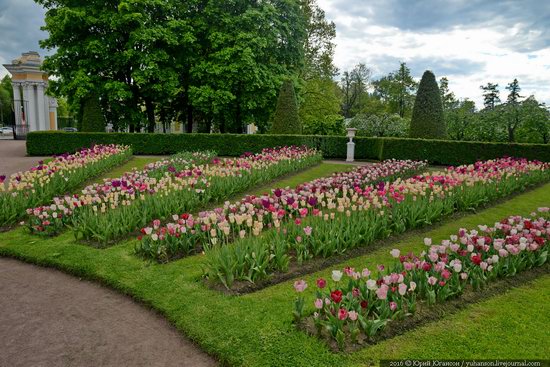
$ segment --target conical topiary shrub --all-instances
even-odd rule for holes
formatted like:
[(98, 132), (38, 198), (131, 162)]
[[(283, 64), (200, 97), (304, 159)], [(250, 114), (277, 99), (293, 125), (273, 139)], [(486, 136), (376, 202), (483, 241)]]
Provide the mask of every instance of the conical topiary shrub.
[(410, 127), (410, 137), (415, 138), (442, 139), (446, 137), (446, 129), (444, 120), (443, 109), (440, 95), (439, 88), (434, 75), (431, 71), (425, 71), (420, 82), (414, 105)]
[(82, 116), (81, 131), (86, 132), (105, 132), (106, 122), (99, 103), (99, 99), (97, 94), (93, 93), (84, 99), (82, 107)]
[(299, 117), (297, 100), (293, 84), (291, 80), (286, 80), (283, 84), (279, 93), (276, 109), (274, 115), (273, 124), (271, 130), (272, 134), (302, 134), (302, 125)]

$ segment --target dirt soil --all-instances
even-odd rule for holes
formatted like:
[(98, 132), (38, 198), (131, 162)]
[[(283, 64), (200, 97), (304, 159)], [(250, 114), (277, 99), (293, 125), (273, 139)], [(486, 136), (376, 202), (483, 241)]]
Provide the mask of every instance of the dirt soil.
[(52, 269), (41, 268), (10, 259), (0, 258), (0, 366), (143, 366), (216, 366), (217, 362), (184, 337), (162, 317), (124, 296), (90, 282), (80, 280)]

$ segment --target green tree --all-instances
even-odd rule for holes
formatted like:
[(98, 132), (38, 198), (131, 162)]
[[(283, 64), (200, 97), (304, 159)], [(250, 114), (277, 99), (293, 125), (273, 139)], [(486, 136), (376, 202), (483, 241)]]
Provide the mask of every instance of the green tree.
[(302, 134), (302, 127), (299, 116), (298, 107), (294, 86), (292, 80), (285, 80), (280, 90), (276, 108), (274, 113), (273, 122), (271, 133), (276, 134)]
[(333, 80), (316, 78), (305, 82), (300, 94), (302, 95), (303, 100), (300, 105), (299, 112), (300, 120), (302, 121), (304, 134), (311, 134), (332, 135), (343, 134), (344, 130), (343, 122), (343, 118), (340, 114), (340, 97), (338, 94), (339, 90), (337, 85)]
[(337, 69), (333, 63), (335, 48), (336, 27), (334, 23), (326, 20), (324, 10), (320, 8), (316, 0), (300, 0), (302, 9), (305, 19), (305, 29), (307, 34), (304, 44), (304, 68), (301, 77), (307, 81), (313, 78), (324, 79), (332, 79), (337, 73)]
[(50, 35), (41, 45), (56, 52), (45, 59), (44, 68), (56, 77), (51, 89), (57, 96), (66, 95), (75, 107), (92, 90), (99, 95), (104, 113), (118, 130), (128, 127), (130, 131), (138, 131), (145, 127), (152, 132), (157, 121), (167, 124), (169, 119), (179, 119), (186, 121), (186, 130), (191, 131), (196, 123), (205, 123), (208, 131), (214, 121), (221, 131), (242, 132), (247, 122), (255, 122), (260, 126), (266, 124), (273, 110), (281, 81), (286, 77), (296, 75), (304, 63), (305, 16), (296, 0), (272, 0), (268, 2), (197, 0), (183, 2), (178, 0), (115, 0), (106, 5), (105, 1), (35, 0), (47, 8), (45, 29)]
[(105, 132), (106, 122), (102, 110), (100, 106), (98, 96), (94, 93), (90, 93), (87, 97), (82, 99), (82, 114), (81, 131), (86, 132)]
[(371, 70), (364, 64), (358, 64), (350, 71), (344, 72), (341, 82), (342, 94), (343, 96), (342, 109), (344, 117), (350, 118), (357, 113), (362, 110), (364, 101), (368, 94), (367, 91), (371, 74)]
[(410, 116), (414, 102), (414, 98), (418, 85), (411, 75), (410, 71), (405, 62), (400, 63), (399, 69), (389, 74), (374, 82), (375, 91), (374, 93), (382, 100), (389, 104), (389, 112), (396, 113), (403, 118)]
[(442, 139), (446, 137), (446, 129), (444, 120), (442, 104), (438, 86), (434, 74), (430, 71), (425, 71), (420, 82), (414, 105), (411, 122), (410, 132), (410, 136), (414, 138), (423, 138)]
[(14, 118), (13, 95), (13, 90), (10, 77), (7, 74), (0, 82), (0, 125), (14, 125)]
[(506, 124), (506, 128), (508, 133), (508, 142), (515, 142), (515, 133), (519, 126), (521, 122), (520, 115), (520, 98), (522, 98), (519, 93), (521, 90), (518, 80), (514, 78), (513, 82), (509, 83), (506, 88), (510, 92), (507, 98), (506, 107), (506, 116), (505, 120)]
[(359, 136), (390, 137), (404, 137), (408, 135), (408, 121), (396, 114), (384, 113), (379, 115), (375, 115), (359, 114), (352, 118), (348, 125), (350, 127), (357, 128)]
[(544, 103), (539, 103), (534, 96), (530, 96), (521, 103), (520, 111), (521, 127), (519, 132), (520, 138), (519, 140), (525, 142), (549, 144), (550, 140), (550, 111)]
[(498, 84), (488, 83), (484, 86), (479, 87), (483, 90), (484, 106), (485, 109), (494, 109), (500, 102), (499, 92), (498, 88)]
[(475, 103), (467, 99), (459, 101), (457, 106), (449, 110), (445, 111), (445, 122), (449, 138), (455, 140), (470, 140), (471, 138), (470, 130), (478, 121), (475, 109)]

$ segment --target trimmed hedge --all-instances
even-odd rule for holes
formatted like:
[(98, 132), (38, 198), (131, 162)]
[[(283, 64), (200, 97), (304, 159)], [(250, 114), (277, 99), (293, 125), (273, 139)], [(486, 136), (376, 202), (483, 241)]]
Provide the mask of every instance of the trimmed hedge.
[[(286, 145), (305, 145), (322, 150), (324, 158), (345, 158), (348, 138), (341, 136), (284, 135), (257, 134), (253, 135), (235, 134), (158, 134), (136, 133), (71, 133), (55, 131), (30, 132), (27, 137), (27, 154), (33, 156), (44, 156), (69, 152), (95, 144), (107, 144), (112, 143), (130, 145), (136, 155), (163, 155), (172, 154), (185, 150), (216, 150), (220, 156), (237, 156), (247, 151), (257, 152), (266, 147), (274, 147)], [(399, 138), (386, 138), (356, 137), (355, 159), (371, 159), (380, 160), (389, 158), (427, 160), (432, 164), (455, 165), (506, 156), (513, 156), (550, 162), (550, 145), (536, 144), (519, 144), (472, 142)]]

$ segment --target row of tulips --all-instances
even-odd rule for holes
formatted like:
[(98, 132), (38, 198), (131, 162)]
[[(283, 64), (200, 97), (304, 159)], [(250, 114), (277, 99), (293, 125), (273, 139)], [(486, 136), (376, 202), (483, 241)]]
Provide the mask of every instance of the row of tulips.
[(85, 148), (73, 154), (66, 154), (55, 156), (47, 162), (40, 161), (39, 164), (26, 171), (13, 174), (7, 180), (5, 175), (0, 176), (0, 226), (12, 224), (25, 215), (27, 208), (36, 206), (47, 202), (57, 195), (62, 195), (76, 188), (87, 180), (122, 163), (131, 157), (132, 151), (128, 146), (114, 145), (96, 145), (90, 148)]
[[(367, 185), (384, 180), (389, 180), (418, 173), (426, 168), (426, 162), (388, 160), (377, 164), (359, 167), (349, 172), (337, 173), (329, 177), (317, 179), (301, 185), (294, 189), (287, 188), (273, 190), (272, 194), (258, 197), (249, 196), (235, 203), (226, 202), (224, 206), (210, 211), (202, 212), (197, 216), (187, 213), (173, 216), (173, 222), (161, 227), (158, 220), (152, 226), (141, 228), (142, 235), (136, 249), (138, 254), (161, 261), (165, 261), (191, 252), (200, 247), (206, 248), (210, 245), (227, 244), (235, 239), (260, 235), (264, 229), (278, 228), (284, 223), (294, 219), (317, 215), (324, 204), (331, 208), (339, 200), (345, 198), (348, 191), (359, 192)], [(325, 203), (326, 198), (331, 199)]]
[(332, 272), (332, 286), (323, 278), (317, 279), (314, 299), (306, 306), (303, 294), (308, 285), (302, 279), (293, 283), (298, 295), (294, 308), (294, 315), (298, 324), (302, 319), (305, 310), (315, 309), (312, 320), (319, 335), (327, 336), (336, 341), (339, 348), (343, 349), (346, 344), (367, 342), (381, 332), (391, 320), (399, 320), (415, 313), (420, 300), (429, 306), (460, 296), (466, 290), (478, 291), (489, 283), (501, 278), (513, 276), (520, 272), (544, 265), (547, 261), (550, 236), (549, 208), (539, 208), (539, 213), (532, 213), (531, 217), (512, 216), (490, 226), (481, 225), (475, 230), (460, 229), (457, 234), (438, 244), (433, 244), (430, 238), (423, 239), (427, 249), (417, 256), (411, 253), (402, 255), (398, 249), (389, 252), (397, 261), (389, 266), (378, 265), (377, 269), (363, 269), (359, 271), (349, 267)]
[(177, 166), (173, 163), (148, 166), (145, 170), (129, 172), (119, 178), (106, 180), (102, 183), (89, 186), (84, 189), (81, 195), (67, 196), (55, 199), (49, 207), (42, 207), (29, 210), (31, 231), (52, 235), (58, 233), (65, 225), (73, 228), (76, 237), (102, 244), (107, 244), (142, 227), (155, 218), (164, 218), (174, 212), (194, 210), (207, 202), (215, 201), (236, 193), (260, 182), (267, 181), (284, 174), (308, 167), (321, 161), (321, 156), (317, 151), (303, 147), (285, 147), (276, 149), (265, 149), (259, 154), (246, 154), (239, 158), (227, 159), (208, 158), (209, 164), (196, 164), (203, 163), (204, 154), (195, 154)]
[[(216, 245), (206, 249), (205, 276), (230, 288), (235, 280), (253, 282), (269, 277), (275, 273), (288, 271), (291, 260), (301, 264), (308, 259), (333, 256), (407, 230), (433, 223), (454, 212), (470, 210), (550, 179), (550, 170), (548, 164), (520, 159), (504, 158), (454, 168), (450, 167), (446, 171), (427, 173), (409, 178), (352, 188), (344, 187), (337, 191), (319, 189), (301, 193), (302, 199), (291, 212), (293, 220), (284, 222), (272, 220), (275, 230), (267, 231), (261, 236), (240, 239), (230, 246)], [(229, 218), (229, 223), (240, 221), (242, 228), (248, 227), (253, 231), (257, 222), (261, 226), (265, 222), (248, 219), (243, 222), (236, 214), (233, 219)], [(208, 233), (211, 240), (221, 237), (212, 217), (214, 223)], [(271, 218), (282, 210), (289, 211), (288, 205), (274, 207), (274, 211), (263, 217)], [(180, 233), (180, 238), (189, 235)]]

